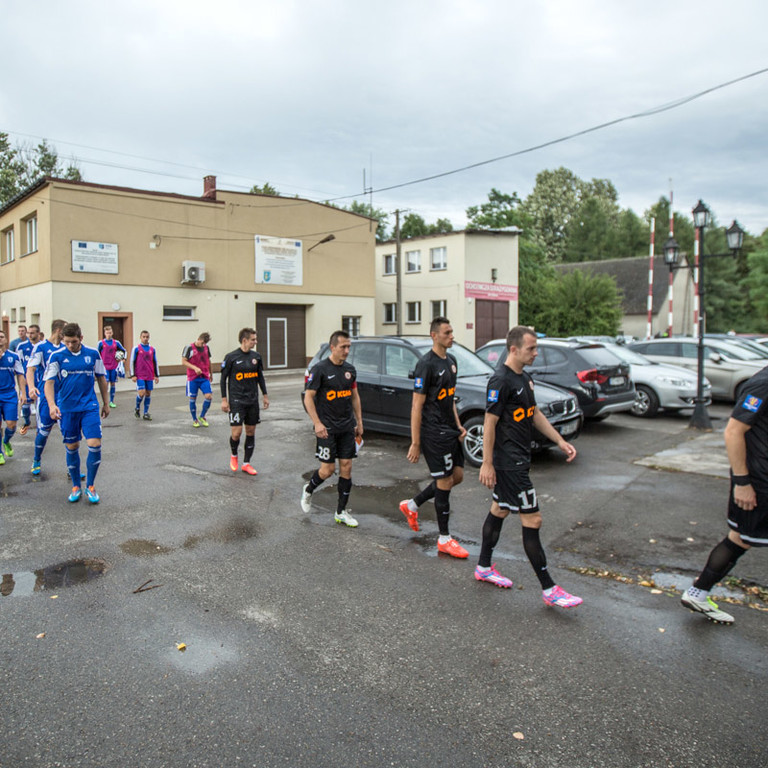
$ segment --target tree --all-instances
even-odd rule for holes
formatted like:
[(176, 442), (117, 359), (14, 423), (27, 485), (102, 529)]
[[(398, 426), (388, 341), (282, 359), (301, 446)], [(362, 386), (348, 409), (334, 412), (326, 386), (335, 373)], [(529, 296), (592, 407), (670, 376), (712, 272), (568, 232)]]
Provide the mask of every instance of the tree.
[(747, 257), (747, 261), (749, 269), (748, 290), (753, 316), (753, 331), (763, 333), (768, 332), (768, 229), (766, 229), (757, 243), (756, 250)]
[(255, 185), (250, 189), (249, 194), (258, 194), (272, 196), (279, 196), (280, 194), (278, 190), (268, 182), (265, 182), (262, 186)]
[(407, 213), (400, 228), (400, 233), (401, 239), (409, 239), (414, 237), (444, 233), (453, 231), (453, 227), (451, 223), (448, 219), (439, 219), (433, 224), (427, 224), (423, 218), (419, 215), (414, 213)]
[(471, 206), (466, 209), (466, 213), (468, 221), (467, 227), (477, 229), (502, 229), (514, 226), (520, 227), (522, 215), (520, 209), (521, 201), (515, 191), (511, 195), (500, 192), (497, 188), (492, 188), (488, 195), (488, 201), (477, 206)]
[(376, 231), (376, 242), (383, 242), (388, 239), (387, 230), (387, 226), (388, 214), (381, 209), (374, 208), (370, 203), (364, 203), (354, 200), (345, 210), (375, 219), (378, 223)]
[(0, 132), (0, 204), (3, 204), (19, 192), (22, 187), (21, 181), (25, 172), (24, 164), (19, 155), (18, 150), (12, 147), (8, 139), (7, 133)]

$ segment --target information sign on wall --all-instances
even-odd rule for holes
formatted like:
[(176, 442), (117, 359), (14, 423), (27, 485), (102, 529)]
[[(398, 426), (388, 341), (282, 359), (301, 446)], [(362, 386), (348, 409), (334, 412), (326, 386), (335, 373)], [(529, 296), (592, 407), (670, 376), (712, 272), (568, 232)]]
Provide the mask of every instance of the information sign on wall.
[(118, 274), (118, 244), (72, 240), (71, 244), (72, 252), (72, 271), (107, 274)]
[(301, 286), (303, 282), (303, 254), (302, 241), (285, 238), (280, 238), (255, 235), (255, 283), (260, 284), (267, 284)]

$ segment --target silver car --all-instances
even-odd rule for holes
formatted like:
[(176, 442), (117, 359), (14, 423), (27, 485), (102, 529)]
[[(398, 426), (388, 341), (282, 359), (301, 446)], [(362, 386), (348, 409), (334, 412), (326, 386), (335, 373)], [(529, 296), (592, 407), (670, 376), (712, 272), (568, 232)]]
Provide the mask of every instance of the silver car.
[[(630, 364), (630, 375), (635, 384), (637, 395), (635, 402), (630, 412), (635, 416), (650, 418), (655, 416), (660, 409), (680, 411), (693, 408), (697, 390), (697, 374), (683, 367), (657, 363), (625, 346), (616, 344), (605, 344), (606, 348), (623, 361)], [(712, 389), (710, 382), (705, 378), (703, 384), (703, 394), (708, 405), (711, 401)]]
[[(712, 383), (712, 398), (734, 401), (739, 399), (744, 385), (753, 375), (764, 368), (768, 360), (759, 358), (743, 347), (722, 340), (706, 339), (704, 346), (704, 372), (707, 379)], [(656, 362), (671, 364), (684, 367), (692, 371), (697, 371), (697, 340), (689, 337), (673, 337), (648, 340), (631, 344), (630, 348)]]

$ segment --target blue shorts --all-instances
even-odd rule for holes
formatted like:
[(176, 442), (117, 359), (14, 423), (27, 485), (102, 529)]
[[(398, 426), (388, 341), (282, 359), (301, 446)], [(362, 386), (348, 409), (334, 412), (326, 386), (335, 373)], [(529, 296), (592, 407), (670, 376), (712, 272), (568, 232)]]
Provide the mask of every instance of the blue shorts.
[(81, 435), (86, 439), (101, 439), (102, 433), (100, 415), (98, 407), (88, 411), (82, 411), (62, 413), (60, 423), (60, 427), (62, 434), (64, 444), (70, 444), (80, 442)]
[(207, 378), (197, 378), (187, 381), (187, 394), (190, 399), (196, 399), (198, 392), (201, 392), (205, 395), (212, 394), (212, 389), (210, 380)]
[(137, 379), (136, 386), (137, 384), (137, 391), (146, 390), (144, 391), (150, 392), (153, 390), (153, 386), (154, 382), (153, 379), (147, 380)]
[(48, 435), (55, 422), (51, 417), (47, 399), (43, 396), (36, 399), (37, 425), (38, 432)]
[(17, 421), (19, 404), (18, 396), (14, 393), (14, 395), (0, 399), (0, 420), (13, 422)]
[(117, 368), (113, 369), (106, 369), (105, 378), (108, 383), (116, 383), (118, 378)]

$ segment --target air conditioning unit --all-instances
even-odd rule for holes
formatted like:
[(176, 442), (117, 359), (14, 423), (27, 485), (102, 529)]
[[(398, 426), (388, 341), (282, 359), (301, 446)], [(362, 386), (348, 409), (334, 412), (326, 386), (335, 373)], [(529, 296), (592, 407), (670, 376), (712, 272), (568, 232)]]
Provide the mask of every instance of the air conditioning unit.
[(191, 261), (182, 261), (182, 277), (181, 284), (187, 284), (191, 283), (194, 284), (203, 283), (205, 280), (205, 262)]

